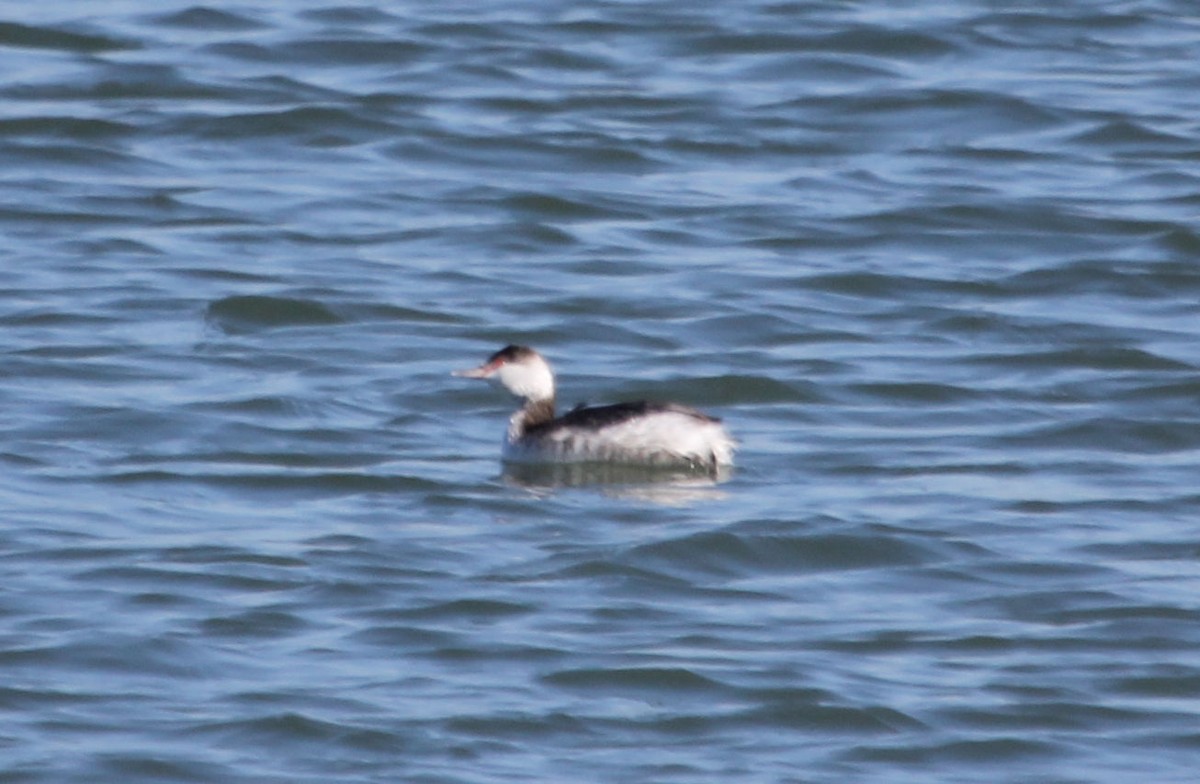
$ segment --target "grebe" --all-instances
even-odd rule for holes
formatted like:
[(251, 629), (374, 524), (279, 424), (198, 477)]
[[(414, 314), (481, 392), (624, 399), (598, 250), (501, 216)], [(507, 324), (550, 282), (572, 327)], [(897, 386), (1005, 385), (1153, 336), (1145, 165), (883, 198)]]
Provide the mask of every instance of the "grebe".
[(493, 354), (478, 368), (454, 372), (456, 376), (489, 380), (500, 385), (525, 402), (510, 420), (503, 454), (506, 461), (524, 463), (570, 463), (599, 462), (710, 469), (731, 465), (736, 444), (719, 420), (683, 405), (641, 401), (591, 407), (578, 406), (560, 417), (555, 416), (555, 384), (550, 366), (540, 354), (527, 346), (509, 345)]

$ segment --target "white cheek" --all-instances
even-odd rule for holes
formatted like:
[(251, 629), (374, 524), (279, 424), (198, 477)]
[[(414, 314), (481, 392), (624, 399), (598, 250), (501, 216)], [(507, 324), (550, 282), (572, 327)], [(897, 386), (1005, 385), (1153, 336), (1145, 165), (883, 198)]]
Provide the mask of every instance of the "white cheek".
[(553, 395), (553, 385), (552, 378), (546, 369), (517, 366), (505, 366), (500, 369), (495, 376), (499, 383), (515, 395), (522, 397), (538, 399)]
[(495, 377), (496, 382), (516, 396), (523, 396), (526, 394), (526, 385), (523, 372), (511, 366), (506, 366), (501, 368)]

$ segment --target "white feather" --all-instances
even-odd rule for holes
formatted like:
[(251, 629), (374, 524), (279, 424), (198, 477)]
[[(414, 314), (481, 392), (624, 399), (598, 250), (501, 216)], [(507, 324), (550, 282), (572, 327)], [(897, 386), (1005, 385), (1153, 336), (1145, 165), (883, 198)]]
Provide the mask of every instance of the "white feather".
[(519, 427), (511, 426), (503, 449), (506, 461), (527, 463), (550, 462), (622, 462), (664, 466), (686, 464), (697, 466), (726, 466), (732, 464), (736, 444), (721, 423), (676, 411), (651, 412), (598, 429), (565, 427), (557, 428), (536, 436), (522, 436)]

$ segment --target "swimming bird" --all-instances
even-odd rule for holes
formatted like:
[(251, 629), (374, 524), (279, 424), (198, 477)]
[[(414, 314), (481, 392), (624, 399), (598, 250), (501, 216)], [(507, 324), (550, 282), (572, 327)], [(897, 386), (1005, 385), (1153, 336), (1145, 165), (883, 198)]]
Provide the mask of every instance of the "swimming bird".
[(511, 416), (503, 449), (503, 460), (518, 463), (574, 463), (597, 462), (682, 468), (702, 468), (713, 471), (731, 465), (736, 443), (719, 420), (690, 407), (672, 403), (637, 401), (598, 406), (580, 406), (556, 417), (554, 376), (548, 362), (534, 349), (520, 345), (509, 345), (494, 353), (478, 368), (454, 372), (456, 376), (486, 380), (498, 384), (523, 401), (522, 406)]

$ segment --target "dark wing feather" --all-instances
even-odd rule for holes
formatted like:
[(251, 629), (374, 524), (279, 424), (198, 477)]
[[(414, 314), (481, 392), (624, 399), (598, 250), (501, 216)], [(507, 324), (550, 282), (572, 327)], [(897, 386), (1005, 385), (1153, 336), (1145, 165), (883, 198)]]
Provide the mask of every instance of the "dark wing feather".
[(672, 403), (661, 403), (646, 401), (635, 401), (599, 406), (578, 406), (556, 419), (543, 425), (547, 429), (563, 426), (589, 430), (597, 430), (614, 425), (642, 416), (655, 413), (673, 412), (688, 415), (704, 421), (713, 422), (719, 421), (692, 408)]

